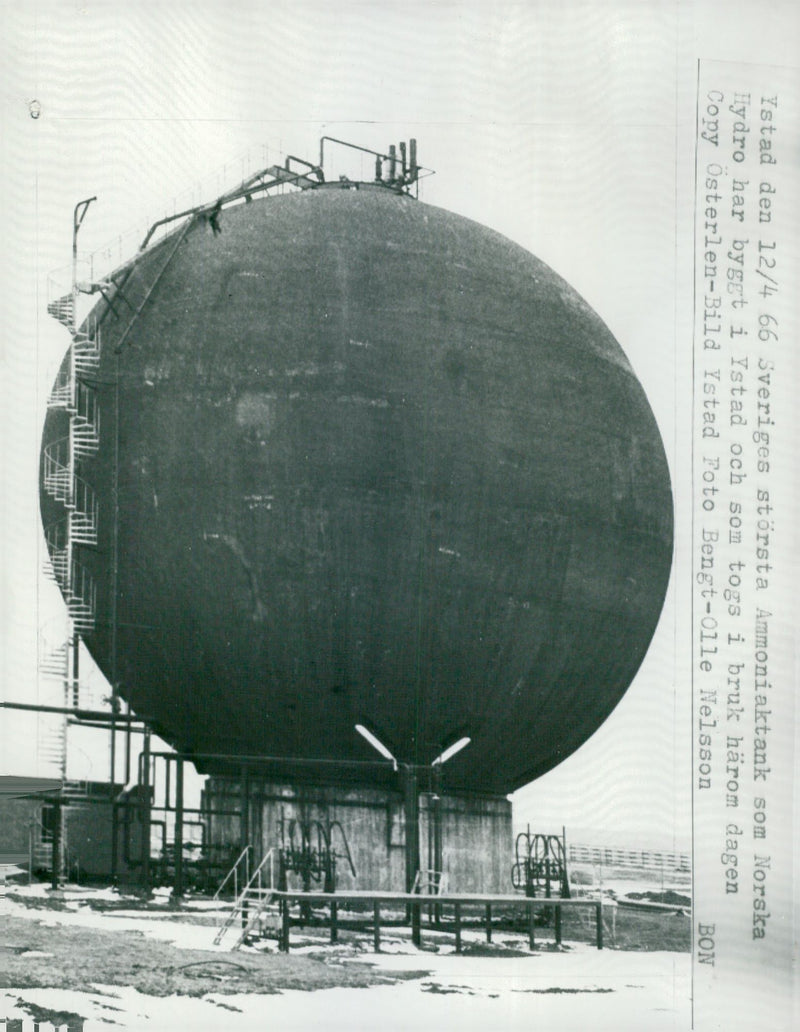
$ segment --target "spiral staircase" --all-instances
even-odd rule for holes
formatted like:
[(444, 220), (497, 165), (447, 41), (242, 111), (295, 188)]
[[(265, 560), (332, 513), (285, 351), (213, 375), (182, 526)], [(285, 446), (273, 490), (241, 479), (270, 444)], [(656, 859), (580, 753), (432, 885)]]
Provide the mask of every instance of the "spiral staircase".
[[(66, 621), (54, 629), (52, 625), (40, 632), (39, 672), (43, 678), (57, 680), (63, 685), (63, 709), (77, 708), (81, 703), (77, 664), (79, 638), (93, 630), (96, 616), (96, 583), (82, 560), (82, 550), (98, 545), (99, 506), (97, 496), (83, 473), (83, 464), (97, 452), (100, 441), (100, 420), (96, 389), (101, 347), (99, 327), (90, 319), (79, 328), (76, 324), (77, 300), (82, 288), (77, 282), (75, 248), (71, 292), (51, 299), (47, 307), (49, 314), (66, 327), (73, 339), (47, 399), (48, 411), (62, 411), (63, 435), (45, 445), (42, 457), (41, 487), (54, 504), (46, 508), (56, 516), (43, 529), (48, 552), (43, 565), (45, 574), (58, 585), (66, 603)], [(67, 713), (39, 718), (39, 760), (57, 769), (66, 784)], [(75, 206), (73, 227), (74, 244), (90, 201)]]

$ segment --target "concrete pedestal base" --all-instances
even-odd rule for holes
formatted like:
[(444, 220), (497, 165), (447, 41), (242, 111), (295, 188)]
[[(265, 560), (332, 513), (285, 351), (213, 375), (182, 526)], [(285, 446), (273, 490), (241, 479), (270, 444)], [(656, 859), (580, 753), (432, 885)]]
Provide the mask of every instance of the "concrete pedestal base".
[[(300, 822), (317, 822), (330, 831), (331, 845), (337, 854), (336, 887), (341, 890), (403, 891), (406, 887), (407, 853), (406, 800), (404, 792), (347, 786), (310, 786), (250, 779), (244, 794), (250, 798), (246, 814), (241, 818), (243, 795), (241, 780), (211, 777), (204, 791), (203, 805), (208, 815), (208, 843), (219, 857), (228, 850), (233, 861), (247, 841), (259, 860), (270, 848), (301, 844)], [(423, 791), (419, 795), (419, 870), (437, 870), (437, 836), (441, 842), (441, 865), (449, 892), (478, 893), (499, 893), (511, 890), (512, 840), (511, 802), (503, 795), (443, 794), (439, 797)], [(289, 887), (301, 887), (298, 878), (290, 875)], [(347, 858), (348, 848), (356, 872), (353, 876)], [(317, 832), (313, 829), (311, 846), (317, 848)], [(310, 887), (321, 891), (322, 884), (314, 881)]]

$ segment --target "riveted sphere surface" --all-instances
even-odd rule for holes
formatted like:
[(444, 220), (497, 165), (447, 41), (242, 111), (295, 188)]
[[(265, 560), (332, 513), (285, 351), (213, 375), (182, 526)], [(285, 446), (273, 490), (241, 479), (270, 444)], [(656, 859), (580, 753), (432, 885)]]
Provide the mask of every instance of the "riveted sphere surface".
[[(96, 582), (98, 618), (86, 641), (97, 661), (131, 704), (179, 748), (200, 753), (364, 761), (377, 756), (355, 731), (357, 722), (374, 730), (399, 760), (427, 763), (463, 734), (473, 741), (446, 766), (448, 786), (506, 792), (554, 766), (587, 739), (616, 705), (639, 667), (659, 618), (671, 562), (672, 510), (667, 465), (652, 413), (623, 353), (599, 318), (555, 272), (509, 240), (464, 218), (379, 189), (322, 189), (256, 201), (223, 211), (219, 236), (201, 219), (142, 255), (109, 311), (101, 300), (103, 347), (97, 386), (101, 419), (100, 447), (80, 471), (100, 496), (100, 542), (77, 550)], [(49, 414), (44, 441), (63, 435), (63, 413)], [(369, 782), (375, 770), (349, 766), (346, 775)], [(44, 523), (57, 516), (43, 491)]]

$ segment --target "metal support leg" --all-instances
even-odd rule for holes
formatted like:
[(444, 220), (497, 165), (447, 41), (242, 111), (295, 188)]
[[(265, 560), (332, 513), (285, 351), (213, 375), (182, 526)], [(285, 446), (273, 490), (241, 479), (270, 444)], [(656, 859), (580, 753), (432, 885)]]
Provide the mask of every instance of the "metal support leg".
[(412, 941), (418, 948), (421, 944), (421, 907), (419, 903), (413, 903), (411, 906), (411, 917)]
[(374, 951), (379, 954), (380, 951), (381, 932), (380, 929), (380, 903), (376, 900), (373, 905), (373, 922), (374, 944)]
[(151, 749), (150, 732), (148, 728), (144, 736), (144, 750), (141, 758), (142, 762), (142, 835), (141, 848), (142, 870), (141, 878), (143, 887), (148, 891), (150, 887), (151, 809), (150, 768), (151, 764)]
[(420, 867), (419, 842), (419, 802), (417, 776), (415, 771), (411, 766), (404, 768), (405, 846), (405, 890), (408, 894), (413, 891), (415, 880)]
[(462, 953), (461, 918), (461, 904), (457, 901), (454, 905), (455, 927), (455, 931), (456, 953)]
[(280, 950), (287, 953), (289, 952), (290, 918), (290, 904), (288, 899), (282, 899), (280, 904), (281, 916), (281, 925)]
[(53, 804), (53, 820), (52, 843), (51, 865), (52, 869), (51, 874), (51, 888), (56, 891), (59, 887), (61, 872), (61, 850), (63, 807), (60, 799), (56, 799)]
[(492, 943), (492, 908), (491, 904), (486, 904), (485, 910), (486, 918), (486, 939), (487, 943)]
[(250, 844), (250, 772), (247, 766), (243, 765), (241, 771), (241, 816), (240, 820), (241, 836), (241, 848), (243, 849)]
[(181, 898), (183, 894), (183, 838), (184, 776), (183, 760), (181, 756), (176, 759), (176, 805), (174, 843), (174, 879), (173, 898)]
[[(419, 840), (419, 801), (417, 775), (413, 767), (408, 766), (404, 768), (404, 796), (405, 818), (405, 859), (406, 893), (412, 893), (420, 865)], [(408, 918), (411, 924), (413, 943), (419, 947), (421, 936), (421, 917), (419, 904), (408, 904)]]
[(535, 948), (535, 914), (532, 900), (527, 904), (529, 933), (529, 948), (534, 951)]
[(330, 906), (330, 939), (331, 943), (336, 943), (338, 940), (338, 903), (335, 901), (331, 901)]
[(603, 949), (603, 929), (602, 908), (602, 904), (599, 900), (596, 904), (596, 919), (597, 941), (597, 949)]
[[(444, 877), (443, 848), (442, 819), (442, 765), (438, 764), (433, 767), (432, 773), (433, 801), (433, 867), (439, 876), (439, 883), (436, 890), (441, 892), (441, 881)], [(441, 904), (437, 902), (434, 907), (434, 919), (437, 926), (441, 923)]]
[(112, 710), (110, 726), (110, 781), (109, 792), (111, 828), (111, 837), (110, 874), (112, 884), (116, 885), (118, 876), (118, 810), (115, 799), (117, 794), (116, 777), (116, 699), (112, 689)]

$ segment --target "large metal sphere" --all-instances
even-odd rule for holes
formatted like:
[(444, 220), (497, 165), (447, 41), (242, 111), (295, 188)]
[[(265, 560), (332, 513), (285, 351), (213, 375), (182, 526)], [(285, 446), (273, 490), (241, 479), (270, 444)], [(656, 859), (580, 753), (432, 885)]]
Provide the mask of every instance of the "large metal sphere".
[[(144, 254), (103, 322), (99, 383), (101, 449), (81, 469), (101, 498), (99, 544), (78, 549), (98, 584), (98, 620), (86, 640), (98, 663), (133, 706), (179, 748), (204, 753), (361, 761), (378, 757), (354, 729), (359, 722), (376, 732), (400, 761), (428, 763), (460, 735), (473, 741), (446, 766), (448, 786), (508, 792), (554, 766), (588, 738), (621, 698), (643, 659), (661, 611), (672, 555), (672, 505), (666, 460), (652, 413), (623, 353), (599, 318), (554, 271), (507, 239), (469, 220), (384, 190), (333, 188), (269, 198), (222, 211), (220, 235), (204, 221)], [(52, 412), (45, 427), (45, 442), (63, 433), (63, 413)], [(374, 771), (352, 767), (346, 773), (368, 782)], [(44, 522), (56, 516), (43, 493)]]

